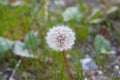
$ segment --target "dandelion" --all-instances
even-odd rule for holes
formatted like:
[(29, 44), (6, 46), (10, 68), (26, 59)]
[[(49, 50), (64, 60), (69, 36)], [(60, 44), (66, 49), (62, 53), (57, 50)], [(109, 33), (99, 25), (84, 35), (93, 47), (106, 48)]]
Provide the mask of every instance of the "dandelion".
[(63, 26), (57, 26), (51, 29), (47, 34), (46, 40), (50, 48), (55, 49), (53, 50), (61, 51), (71, 49), (74, 43), (75, 39), (75, 33), (67, 26), (61, 25)]
[(58, 51), (62, 51), (62, 53), (64, 60), (64, 64), (67, 71), (68, 77), (69, 75), (70, 80), (72, 80), (72, 75), (68, 66), (67, 61), (65, 54), (65, 50), (67, 50), (71, 49), (74, 44), (75, 40), (75, 33), (71, 30), (73, 29), (71, 29), (67, 26), (62, 25), (60, 26), (53, 27), (52, 29), (49, 29), (51, 30), (47, 33), (46, 40), (50, 48), (52, 48), (54, 50)]

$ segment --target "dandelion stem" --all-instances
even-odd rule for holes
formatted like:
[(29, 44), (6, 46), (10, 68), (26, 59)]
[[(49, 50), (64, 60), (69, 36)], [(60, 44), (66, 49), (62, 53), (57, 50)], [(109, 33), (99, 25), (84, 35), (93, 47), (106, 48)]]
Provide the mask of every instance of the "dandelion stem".
[(70, 80), (73, 80), (71, 72), (69, 67), (67, 61), (64, 50), (63, 49), (62, 53), (64, 60), (64, 65), (67, 71), (67, 73), (69, 77)]

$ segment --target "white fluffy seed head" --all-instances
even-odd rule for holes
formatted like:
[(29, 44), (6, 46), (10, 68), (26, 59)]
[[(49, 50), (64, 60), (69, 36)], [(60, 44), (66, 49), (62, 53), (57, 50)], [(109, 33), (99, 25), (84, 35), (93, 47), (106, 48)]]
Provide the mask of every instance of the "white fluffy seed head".
[(75, 41), (75, 34), (68, 26), (60, 25), (61, 26), (52, 27), (54, 28), (50, 29), (51, 30), (47, 33), (46, 40), (50, 48), (55, 49), (53, 50), (61, 51), (71, 49), (71, 48), (73, 45)]

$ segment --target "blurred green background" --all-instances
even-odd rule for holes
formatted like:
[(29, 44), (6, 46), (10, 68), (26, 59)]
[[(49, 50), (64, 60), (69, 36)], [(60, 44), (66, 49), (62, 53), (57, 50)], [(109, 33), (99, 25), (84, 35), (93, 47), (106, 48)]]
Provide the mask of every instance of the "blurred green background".
[[(73, 80), (120, 80), (120, 15), (119, 17), (120, 11), (120, 0), (0, 0), (0, 80), (69, 80), (64, 67), (64, 61), (61, 52), (54, 51), (50, 49), (46, 43), (45, 38), (47, 32), (54, 26), (63, 24), (64, 25), (68, 25), (76, 34), (76, 39), (75, 44), (72, 49), (66, 52), (66, 56), (73, 76)], [(21, 60), (21, 62), (14, 75), (13, 74), (13, 79), (10, 79), (11, 75), (15, 69), (16, 64)]]

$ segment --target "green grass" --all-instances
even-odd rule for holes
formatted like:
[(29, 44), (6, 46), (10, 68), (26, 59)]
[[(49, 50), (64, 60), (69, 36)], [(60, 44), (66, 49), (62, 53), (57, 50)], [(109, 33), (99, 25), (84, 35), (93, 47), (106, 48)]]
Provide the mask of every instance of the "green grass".
[[(88, 21), (87, 23), (86, 20), (87, 16), (90, 11), (85, 11), (85, 9), (83, 8), (90, 9), (90, 7), (88, 6), (86, 7), (82, 2), (79, 6), (82, 11), (83, 9), (83, 13), (84, 15), (81, 21), (72, 20), (67, 22), (64, 22), (62, 17), (60, 13), (62, 8), (57, 12), (51, 13), (53, 12), (48, 11), (48, 18), (47, 22), (44, 18), (44, 1), (40, 3), (39, 9), (37, 13), (34, 12), (34, 10), (37, 6), (36, 7), (35, 2), (27, 4), (23, 6), (15, 7), (14, 8), (9, 5), (6, 6), (0, 5), (0, 36), (3, 36), (8, 38), (11, 40), (19, 40), (23, 41), (24, 39), (24, 35), (30, 31), (34, 31), (38, 32), (38, 36), (39, 44), (38, 48), (34, 51), (32, 52), (36, 54), (40, 53), (38, 59), (24, 58), (23, 58), (22, 62), (17, 70), (16, 75), (15, 75), (18, 80), (24, 80), (24, 78), (28, 78), (26, 79), (30, 80), (69, 80), (67, 73), (64, 67), (64, 61), (61, 52), (54, 51), (49, 48), (46, 43), (45, 38), (46, 34), (49, 29), (55, 25), (60, 24), (62, 24), (69, 25), (73, 30), (76, 34), (76, 42), (72, 50), (66, 52), (67, 55), (68, 53), (71, 57), (68, 61), (69, 64), (73, 74), (73, 79), (76, 80), (84, 80), (84, 71), (82, 70), (82, 66), (80, 63), (80, 59), (84, 58), (85, 56), (79, 48), (79, 44), (83, 45), (85, 47), (89, 34), (89, 29), (91, 25)], [(5, 55), (1, 56), (0, 54), (0, 65), (5, 65), (7, 62), (7, 67), (15, 68), (15, 66), (20, 58), (20, 57), (17, 56), (12, 54), (12, 51), (8, 51)], [(105, 60), (104, 58), (102, 62), (99, 58), (99, 55), (96, 55), (95, 59), (102, 68), (103, 71), (105, 62), (103, 61)], [(50, 18), (55, 17), (54, 21)], [(2, 79), (2, 77), (0, 74), (0, 79)], [(94, 36), (97, 33), (93, 33)], [(46, 61), (44, 60), (49, 59)], [(98, 28), (97, 26), (96, 30)], [(96, 24), (99, 25), (101, 24)]]

